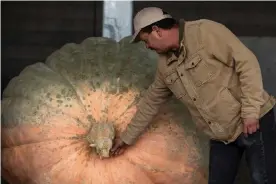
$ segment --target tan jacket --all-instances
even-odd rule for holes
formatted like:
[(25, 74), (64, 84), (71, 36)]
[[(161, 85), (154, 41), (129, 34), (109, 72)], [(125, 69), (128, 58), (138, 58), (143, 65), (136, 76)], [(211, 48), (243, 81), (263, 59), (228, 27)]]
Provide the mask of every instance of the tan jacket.
[(210, 20), (203, 19), (195, 21), (185, 22), (180, 54), (178, 58), (173, 54), (161, 55), (158, 63), (158, 67), (155, 80), (141, 100), (138, 110), (132, 121), (127, 127), (121, 136), (122, 140), (129, 145), (134, 144), (137, 139), (141, 135), (158, 111), (160, 106), (170, 97), (171, 92), (181, 101), (186, 105), (191, 114), (195, 124), (207, 134), (211, 139), (220, 140), (227, 144), (235, 140), (242, 131), (242, 118), (260, 118), (271, 109), (275, 104), (275, 98), (269, 95), (263, 88), (261, 72), (258, 61), (254, 54), (246, 47), (241, 42), (232, 32), (223, 25)]

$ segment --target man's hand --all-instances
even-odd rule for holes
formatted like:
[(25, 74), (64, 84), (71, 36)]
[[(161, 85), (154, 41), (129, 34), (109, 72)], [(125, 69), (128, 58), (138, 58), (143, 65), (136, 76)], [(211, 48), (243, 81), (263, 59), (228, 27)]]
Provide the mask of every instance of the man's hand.
[(243, 131), (246, 137), (247, 137), (247, 134), (252, 134), (256, 132), (259, 128), (259, 120), (254, 118), (247, 118), (243, 120), (243, 124), (244, 126)]
[(113, 146), (111, 150), (111, 154), (112, 156), (116, 156), (122, 154), (128, 145), (125, 143), (119, 138), (117, 138), (117, 140), (116, 138)]

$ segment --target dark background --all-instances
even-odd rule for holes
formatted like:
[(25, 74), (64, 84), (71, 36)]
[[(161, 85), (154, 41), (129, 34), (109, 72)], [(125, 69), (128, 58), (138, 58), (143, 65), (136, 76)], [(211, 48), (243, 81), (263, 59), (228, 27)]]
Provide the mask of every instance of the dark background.
[[(66, 43), (70, 42), (74, 42), (78, 43), (88, 37), (97, 36), (102, 36), (103, 20), (103, 2), (97, 1), (85, 2), (3, 2), (2, 0), (1, 5), (1, 65), (1, 94), (11, 78), (19, 74), (21, 70), (32, 63), (45, 61), (46, 57)], [(223, 23), (246, 43), (249, 48), (252, 49), (259, 59), (263, 74), (265, 87), (271, 93), (276, 96), (276, 87), (275, 83), (276, 75), (276, 10), (276, 2), (191, 2), (179, 1), (175, 2), (171, 1), (167, 2), (161, 1), (133, 1), (133, 15), (143, 7), (154, 6), (158, 6), (171, 14), (176, 18), (183, 18), (187, 20), (193, 20), (203, 18), (211, 19)]]
[(138, 12), (142, 8), (150, 6), (157, 6), (167, 11), (176, 18), (183, 18), (187, 20), (192, 20), (204, 18), (209, 19), (220, 22), (224, 24), (229, 28), (238, 36), (276, 36), (276, 2), (221, 2), (196, 2), (174, 1), (135, 1), (133, 8), (134, 13)]
[(1, 37), (1, 52), (2, 62), (1, 73), (2, 83), (1, 92), (5, 88), (9, 80), (16, 75), (27, 65), (37, 62), (44, 61), (48, 55), (66, 43), (71, 42), (79, 42), (88, 37), (102, 35), (102, 15), (103, 3), (99, 1), (83, 2), (28, 2), (1, 2), (1, 20), (2, 24)]
[[(33, 2), (1, 2), (1, 19), (2, 23), (1, 28), (1, 57), (2, 63), (1, 72), (1, 78), (2, 82), (1, 91), (5, 88), (9, 80), (16, 75), (27, 65), (40, 61), (44, 61), (48, 55), (66, 43), (71, 42), (79, 42), (88, 37), (102, 35), (103, 20), (103, 2), (99, 1), (85, 2)], [(157, 6), (164, 9), (177, 18), (183, 18), (187, 20), (192, 20), (202, 18), (206, 18), (221, 22), (228, 26), (233, 32), (239, 36), (276, 36), (276, 2), (184, 2), (178, 1), (174, 2), (156, 1), (133, 1), (133, 15), (142, 8), (149, 6)]]

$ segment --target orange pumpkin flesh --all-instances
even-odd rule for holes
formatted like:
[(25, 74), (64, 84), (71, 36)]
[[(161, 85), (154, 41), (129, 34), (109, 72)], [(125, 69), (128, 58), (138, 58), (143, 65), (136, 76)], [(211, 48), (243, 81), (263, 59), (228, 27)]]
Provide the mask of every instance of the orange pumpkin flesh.
[(46, 64), (38, 63), (25, 68), (18, 77), (13, 79), (3, 93), (2, 108), (2, 177), (10, 183), (26, 183), (30, 184), (37, 183), (42, 184), (46, 183), (87, 184), (180, 184), (206, 184), (205, 168), (201, 159), (201, 150), (199, 144), (205, 143), (195, 136), (191, 120), (189, 115), (181, 104), (173, 99), (163, 106), (146, 131), (138, 140), (136, 144), (128, 148), (123, 155), (112, 158), (107, 154), (112, 145), (108, 144), (109, 140), (113, 140), (112, 127), (117, 135), (121, 133), (134, 115), (140, 98), (153, 79), (156, 56), (141, 45), (128, 44), (129, 38), (125, 38), (119, 43), (106, 38), (90, 38), (79, 44), (67, 44), (47, 58)]

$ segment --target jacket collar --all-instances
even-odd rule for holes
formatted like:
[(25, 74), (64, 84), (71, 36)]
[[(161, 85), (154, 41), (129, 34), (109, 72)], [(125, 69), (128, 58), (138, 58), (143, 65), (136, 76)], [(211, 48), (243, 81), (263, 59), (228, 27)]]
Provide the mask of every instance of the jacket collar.
[(172, 51), (168, 53), (167, 65), (169, 65), (171, 62), (176, 61), (178, 60), (178, 64), (180, 64), (182, 62), (186, 55), (186, 51), (184, 43), (184, 37), (185, 21), (182, 19), (180, 19), (179, 24), (179, 49), (176, 51)]

